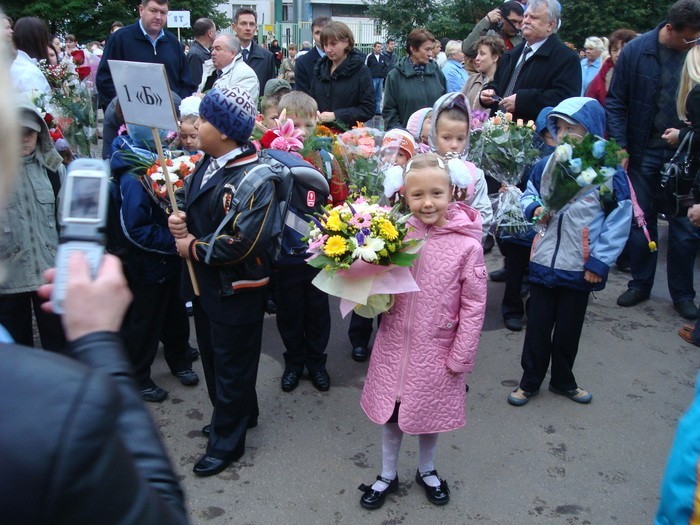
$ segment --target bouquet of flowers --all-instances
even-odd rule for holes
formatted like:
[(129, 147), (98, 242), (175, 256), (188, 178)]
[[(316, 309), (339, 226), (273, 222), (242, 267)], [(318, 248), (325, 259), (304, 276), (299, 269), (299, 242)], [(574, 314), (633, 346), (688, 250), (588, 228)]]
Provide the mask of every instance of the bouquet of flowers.
[(389, 309), (393, 303), (392, 294), (417, 291), (418, 287), (410, 272), (410, 267), (417, 256), (419, 241), (406, 239), (408, 215), (402, 217), (396, 208), (381, 206), (360, 196), (352, 203), (348, 202), (336, 207), (327, 207), (324, 215), (313, 219), (308, 239), (310, 258), (306, 261), (312, 266), (321, 270), (312, 283), (327, 293), (341, 298), (341, 312), (344, 316), (354, 309), (360, 315), (370, 318)]
[[(613, 138), (607, 141), (589, 133), (582, 140), (566, 136), (550, 157), (544, 169), (540, 185), (540, 195), (545, 209), (540, 218), (547, 212), (554, 215), (595, 187), (604, 184), (613, 177), (622, 158), (620, 148)], [(614, 200), (614, 196), (608, 187), (604, 185), (601, 189), (601, 201), (604, 207), (607, 201)]]
[(55, 118), (57, 127), (68, 142), (79, 155), (87, 157), (92, 156), (91, 148), (97, 146), (96, 112), (94, 110), (90, 86), (82, 80), (90, 74), (91, 70), (90, 66), (85, 64), (85, 57), (83, 53), (81, 63), (77, 64), (74, 57), (66, 58), (57, 65), (50, 65), (42, 60), (38, 64), (52, 89), (52, 97), (46, 104), (48, 110)]
[(350, 190), (357, 195), (378, 196), (382, 194), (382, 183), (379, 166), (380, 162), (379, 153), (382, 140), (382, 132), (378, 129), (361, 126), (354, 128), (336, 136), (336, 140), (333, 146), (333, 152), (340, 161), (348, 175)]
[[(166, 158), (166, 170), (171, 182), (175, 188), (181, 188), (184, 184), (184, 180), (194, 172), (196, 164), (201, 158), (201, 154), (190, 155), (186, 155), (175, 158)], [(158, 158), (151, 166), (146, 169), (146, 174), (150, 179), (150, 189), (155, 196), (166, 200), (168, 199), (165, 174)]]
[(483, 122), (473, 153), (473, 161), (503, 185), (504, 189), (492, 197), (494, 212), (494, 227), (504, 229), (510, 233), (518, 233), (531, 226), (523, 215), (519, 202), (522, 193), (516, 186), (520, 181), (523, 171), (539, 157), (539, 152), (533, 144), (534, 128), (534, 121), (523, 122), (522, 118), (514, 121), (511, 114), (498, 111), (495, 116)]

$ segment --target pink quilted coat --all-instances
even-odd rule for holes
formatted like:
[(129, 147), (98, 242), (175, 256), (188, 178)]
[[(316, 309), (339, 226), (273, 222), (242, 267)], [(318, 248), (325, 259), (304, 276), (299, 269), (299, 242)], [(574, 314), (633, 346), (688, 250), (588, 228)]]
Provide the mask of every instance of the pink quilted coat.
[(409, 222), (415, 229), (409, 236), (426, 239), (411, 271), (422, 291), (396, 295), (393, 308), (383, 315), (373, 350), (361, 398), (361, 406), (372, 421), (379, 424), (385, 424), (392, 415), (396, 402), (400, 401), (398, 422), (400, 429), (409, 434), (444, 432), (464, 426), (466, 422), (465, 376), (473, 367), (485, 311), (487, 278), (481, 243), (481, 221), (479, 212), (461, 202), (450, 204), (447, 213), (448, 223), (442, 227), (429, 227), (413, 217)]

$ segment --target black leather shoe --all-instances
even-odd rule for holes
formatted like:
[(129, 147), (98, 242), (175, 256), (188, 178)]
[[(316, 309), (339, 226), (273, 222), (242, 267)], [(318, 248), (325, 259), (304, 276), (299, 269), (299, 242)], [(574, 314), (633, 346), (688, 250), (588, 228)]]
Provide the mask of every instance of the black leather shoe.
[(320, 368), (311, 374), (312, 383), (317, 390), (321, 391), (325, 391), (329, 390), (330, 386), (330, 378), (328, 373), (325, 368)]
[(378, 509), (383, 506), (385, 500), (387, 495), (396, 492), (398, 488), (398, 476), (391, 480), (377, 476), (377, 480), (381, 480), (389, 485), (384, 491), (378, 491), (371, 488), (373, 487), (362, 484), (358, 487), (359, 490), (364, 492), (364, 493), (360, 500), (360, 504), (364, 508), (372, 510)]
[[(415, 479), (418, 484), (424, 488), (428, 500), (435, 505), (444, 505), (448, 503), (450, 498), (449, 495), (450, 491), (447, 482), (439, 477), (437, 471), (433, 470), (427, 473), (422, 474), (417, 470)], [(423, 478), (430, 476), (436, 476), (440, 481), (440, 486), (436, 487), (432, 487), (426, 484)]]
[(203, 435), (208, 437), (210, 434), (211, 428), (211, 424), (207, 424), (207, 425), (203, 427), (201, 431)]
[(506, 270), (507, 269), (503, 268), (502, 269), (494, 271), (489, 273), (489, 277), (491, 281), (496, 282), (505, 282), (506, 278)]
[(504, 319), (504, 324), (506, 328), (512, 331), (521, 331), (523, 327), (523, 324), (521, 319), (515, 318), (507, 318), (509, 319)]
[(301, 372), (290, 370), (286, 370), (283, 375), (281, 379), (281, 387), (283, 391), (288, 392), (292, 391), (299, 385), (299, 381), (301, 377)]
[(203, 477), (215, 475), (223, 471), (233, 462), (239, 459), (243, 456), (243, 451), (240, 451), (225, 459), (216, 458), (209, 455), (205, 455), (194, 465), (193, 470), (194, 474)]
[(674, 309), (684, 318), (689, 320), (693, 320), (697, 319), (698, 315), (698, 310), (693, 301), (689, 300), (685, 300), (675, 303), (674, 304)]
[(353, 347), (352, 351), (351, 356), (353, 360), (359, 362), (363, 362), (367, 360), (368, 354), (368, 348), (364, 346)]
[(642, 293), (642, 292), (632, 288), (629, 289), (618, 297), (617, 301), (617, 305), (623, 307), (629, 307), (634, 306), (640, 303), (649, 299), (649, 295)]

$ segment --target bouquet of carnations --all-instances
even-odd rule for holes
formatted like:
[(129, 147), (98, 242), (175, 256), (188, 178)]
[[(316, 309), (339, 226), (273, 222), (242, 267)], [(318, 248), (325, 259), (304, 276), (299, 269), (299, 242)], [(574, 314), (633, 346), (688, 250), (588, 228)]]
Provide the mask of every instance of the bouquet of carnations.
[[(196, 164), (201, 158), (201, 154), (187, 155), (174, 158), (166, 158), (166, 168), (169, 178), (175, 189), (180, 188), (184, 185), (184, 180), (194, 172)], [(146, 169), (146, 175), (150, 180), (148, 185), (156, 197), (167, 200), (168, 197), (164, 171), (158, 158), (151, 166)]]
[(336, 136), (332, 151), (341, 163), (349, 178), (349, 186), (352, 193), (372, 197), (382, 195), (382, 183), (379, 166), (380, 162), (379, 154), (383, 133), (378, 129), (366, 127), (357, 127)]
[(50, 65), (42, 60), (38, 64), (52, 89), (51, 99), (47, 103), (47, 108), (55, 118), (57, 126), (63, 136), (80, 156), (89, 157), (93, 154), (92, 148), (97, 146), (96, 113), (93, 106), (91, 89), (89, 85), (82, 81), (91, 73), (90, 65), (83, 65), (86, 57), (82, 55), (81, 66), (75, 63), (76, 58), (71, 55), (55, 65)]
[(336, 207), (328, 207), (323, 215), (313, 219), (308, 241), (311, 257), (306, 261), (312, 266), (321, 270), (312, 283), (326, 293), (341, 298), (341, 312), (344, 317), (353, 309), (360, 315), (371, 318), (393, 306), (393, 294), (420, 290), (410, 272), (410, 267), (417, 256), (420, 241), (406, 238), (408, 228), (406, 223), (410, 215), (400, 215), (397, 209), (379, 205), (360, 196), (353, 202), (348, 202)]
[(605, 183), (613, 177), (622, 158), (620, 146), (612, 139), (606, 141), (592, 134), (588, 134), (581, 139), (565, 136), (561, 143), (550, 157), (543, 171), (540, 186), (541, 199), (545, 209), (540, 217), (547, 213), (554, 214), (559, 212), (595, 187), (603, 185), (601, 189), (601, 202), (603, 206), (611, 205), (615, 197)]

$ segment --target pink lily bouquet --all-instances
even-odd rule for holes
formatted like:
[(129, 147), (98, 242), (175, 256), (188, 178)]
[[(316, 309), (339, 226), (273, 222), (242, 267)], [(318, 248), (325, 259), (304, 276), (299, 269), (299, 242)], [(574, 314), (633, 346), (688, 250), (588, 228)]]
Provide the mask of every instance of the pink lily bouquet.
[(390, 309), (393, 304), (393, 294), (420, 290), (409, 270), (420, 246), (418, 240), (406, 238), (408, 231), (407, 221), (410, 215), (400, 215), (397, 207), (389, 208), (359, 197), (353, 202), (346, 201), (343, 205), (327, 208), (323, 215), (313, 219), (308, 240), (310, 257), (306, 263), (322, 270), (313, 281), (314, 286), (329, 294), (341, 298), (341, 312), (344, 317), (353, 310), (361, 316), (371, 318)]

